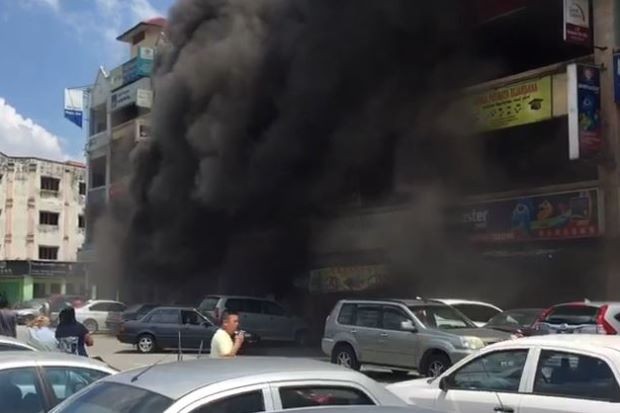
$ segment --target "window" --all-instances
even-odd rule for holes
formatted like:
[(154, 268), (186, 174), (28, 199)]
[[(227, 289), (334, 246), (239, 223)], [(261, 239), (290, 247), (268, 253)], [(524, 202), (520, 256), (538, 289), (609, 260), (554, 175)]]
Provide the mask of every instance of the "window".
[(108, 303), (97, 303), (90, 306), (90, 311), (96, 311), (105, 312), (110, 311), (110, 304)]
[(256, 391), (232, 396), (213, 401), (206, 405), (192, 411), (192, 413), (253, 413), (266, 411), (265, 410), (263, 395), (261, 391)]
[(86, 183), (84, 182), (79, 182), (79, 195), (86, 195)]
[(50, 287), (50, 290), (51, 294), (60, 294), (61, 292), (61, 284), (57, 283), (52, 283)]
[(174, 324), (179, 324), (179, 315), (178, 310), (174, 310), (170, 309), (171, 310), (160, 309), (162, 310), (157, 310), (152, 313), (149, 320), (151, 323)]
[(46, 291), (46, 285), (43, 283), (39, 283), (35, 282), (34, 284), (33, 282), (33, 298), (43, 298), (47, 296)]
[(82, 368), (62, 367), (44, 367), (44, 373), (45, 377), (52, 389), (57, 403), (64, 401), (68, 397), (72, 395), (96, 381), (108, 375), (108, 374), (100, 371)]
[(58, 258), (58, 247), (44, 246), (39, 246), (39, 253), (38, 255), (40, 260), (57, 260)]
[(262, 304), (262, 309), (264, 314), (272, 315), (273, 316), (285, 316), (286, 314), (285, 310), (277, 304), (272, 302), (267, 301), (263, 301)]
[(43, 211), (40, 211), (39, 216), (39, 224), (42, 225), (49, 225), (58, 226), (59, 217), (59, 213)]
[(6, 343), (8, 344), (0, 344), (0, 352), (7, 351), (31, 351), (29, 348), (22, 346), (10, 344)]
[(356, 313), (356, 325), (361, 327), (374, 328), (379, 328), (380, 321), (381, 317), (381, 307), (377, 305), (358, 305)]
[(199, 310), (202, 312), (214, 311), (220, 299), (219, 297), (207, 297), (201, 302), (199, 306)]
[(401, 323), (407, 321), (411, 321), (411, 319), (403, 313), (404, 312), (397, 307), (391, 306), (384, 306), (383, 309), (383, 328), (390, 330), (401, 330)]
[(494, 308), (482, 305), (470, 304), (463, 304), (461, 305), (454, 305), (455, 308), (460, 311), (464, 314), (471, 320), (476, 322), (485, 323), (489, 321), (489, 320), (500, 312), (494, 309)]
[(122, 312), (126, 310), (126, 305), (125, 305), (121, 303), (111, 303), (110, 302), (108, 311), (117, 312)]
[(38, 379), (34, 369), (30, 368), (22, 368), (18, 369), (4, 370), (0, 372), (0, 379), (1, 404), (2, 411), (11, 412), (20, 412), (24, 411), (37, 412), (44, 412), (44, 399), (42, 390)]
[(204, 321), (203, 320), (199, 315), (197, 312), (189, 310), (183, 310), (181, 312), (182, 324), (197, 325), (202, 325), (200, 324)]
[(254, 313), (259, 314), (262, 312), (261, 305), (261, 301), (252, 299), (228, 299), (226, 302), (226, 310), (239, 313)]
[(83, 229), (81, 228), (85, 228), (85, 222), (84, 215), (78, 215), (78, 228)]
[(461, 328), (475, 328), (476, 326), (469, 320), (462, 316), (462, 314), (451, 307), (446, 305), (429, 305), (427, 306), (412, 306), (410, 309), (418, 320), (421, 323), (428, 328), (452, 329)]
[(56, 178), (50, 177), (46, 177), (42, 176), (40, 182), (42, 191), (43, 190), (58, 192), (59, 190), (59, 186), (60, 180)]
[(477, 358), (458, 370), (449, 377), (448, 382), (451, 389), (482, 391), (518, 392), (522, 374), (528, 354), (528, 350), (515, 350), (513, 351), (500, 351), (491, 353)]
[(90, 390), (75, 398), (68, 404), (63, 407), (63, 413), (70, 413), (95, 412), (102, 413), (145, 413), (162, 412), (172, 405), (173, 401), (165, 396), (136, 387), (127, 385), (107, 382), (101, 382), (94, 385)]
[(543, 350), (540, 356), (534, 386), (534, 393), (544, 395), (605, 401), (620, 402), (620, 389), (612, 371), (606, 362), (600, 359), (583, 355)]
[(317, 406), (364, 405), (374, 405), (371, 399), (361, 391), (357, 389), (347, 387), (327, 386), (305, 386), (301, 387), (283, 387), (279, 389), (283, 409), (301, 408)]
[(348, 325), (353, 325), (355, 321), (356, 304), (344, 304), (341, 309), (337, 320), (339, 324)]
[(557, 306), (549, 313), (544, 321), (550, 324), (567, 324), (571, 325), (580, 324), (596, 324), (596, 317), (600, 308), (596, 307), (583, 305), (563, 305), (561, 306)]
[(90, 159), (89, 169), (90, 175), (90, 183), (89, 187), (92, 189), (101, 187), (106, 185), (106, 156)]

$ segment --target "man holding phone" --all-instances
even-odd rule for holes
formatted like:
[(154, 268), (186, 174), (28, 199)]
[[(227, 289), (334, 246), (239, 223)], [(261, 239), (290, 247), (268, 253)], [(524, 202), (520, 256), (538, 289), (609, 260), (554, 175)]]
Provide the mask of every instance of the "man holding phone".
[(210, 358), (220, 358), (235, 357), (243, 344), (244, 340), (244, 336), (243, 332), (238, 331), (239, 323), (239, 315), (233, 312), (224, 312), (221, 319), (221, 326), (214, 335), (211, 342)]

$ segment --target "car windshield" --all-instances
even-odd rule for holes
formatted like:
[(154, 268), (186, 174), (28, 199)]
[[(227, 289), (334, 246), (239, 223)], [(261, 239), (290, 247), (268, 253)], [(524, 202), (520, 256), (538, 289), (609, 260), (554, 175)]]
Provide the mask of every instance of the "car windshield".
[(583, 305), (560, 305), (562, 306), (557, 306), (551, 310), (544, 321), (550, 324), (595, 324), (598, 311), (598, 307)]
[(466, 328), (475, 328), (476, 326), (461, 313), (457, 310), (449, 306), (435, 305), (431, 306), (415, 306), (409, 307), (418, 320), (427, 328), (451, 329)]
[(58, 408), (57, 413), (80, 413), (84, 412), (93, 413), (160, 413), (166, 410), (174, 401), (160, 394), (136, 387), (116, 383), (105, 382), (96, 384), (82, 394), (62, 405)]
[(209, 311), (213, 311), (215, 309), (219, 299), (218, 297), (207, 297), (200, 303), (199, 307), (198, 307), (201, 312)]
[(542, 310), (520, 310), (518, 311), (509, 311), (503, 312), (497, 315), (490, 320), (486, 325), (490, 327), (495, 326), (516, 326), (523, 327), (532, 325)]

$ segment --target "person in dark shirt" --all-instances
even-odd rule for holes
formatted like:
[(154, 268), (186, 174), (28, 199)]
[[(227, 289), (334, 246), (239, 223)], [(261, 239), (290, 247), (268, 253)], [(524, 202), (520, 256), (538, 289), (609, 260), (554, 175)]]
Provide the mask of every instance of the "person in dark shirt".
[(16, 316), (15, 312), (10, 309), (8, 301), (3, 295), (0, 295), (0, 335), (14, 337), (16, 337)]
[(93, 346), (93, 340), (85, 326), (76, 320), (74, 307), (66, 307), (59, 314), (59, 323), (56, 329), (55, 336), (58, 341), (59, 348), (62, 352), (84, 356), (88, 357), (85, 346)]

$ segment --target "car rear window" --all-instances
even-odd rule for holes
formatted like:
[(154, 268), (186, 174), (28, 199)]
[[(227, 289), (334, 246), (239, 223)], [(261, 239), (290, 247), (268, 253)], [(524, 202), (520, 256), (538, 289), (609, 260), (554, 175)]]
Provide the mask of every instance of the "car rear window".
[(340, 310), (337, 320), (339, 324), (346, 325), (353, 325), (354, 321), (355, 312), (356, 306), (355, 304), (343, 304)]
[(200, 311), (212, 311), (216, 308), (217, 304), (219, 301), (219, 297), (207, 297), (200, 303), (199, 308)]
[(563, 306), (558, 306), (552, 309), (546, 317), (544, 321), (551, 324), (596, 324), (596, 317), (599, 309), (598, 307), (583, 305), (561, 305)]
[(115, 383), (104, 382), (95, 385), (77, 397), (71, 400), (66, 404), (62, 405), (58, 410), (59, 413), (80, 413), (84, 412), (95, 413), (160, 413), (165, 411), (174, 401), (160, 394), (136, 387)]

